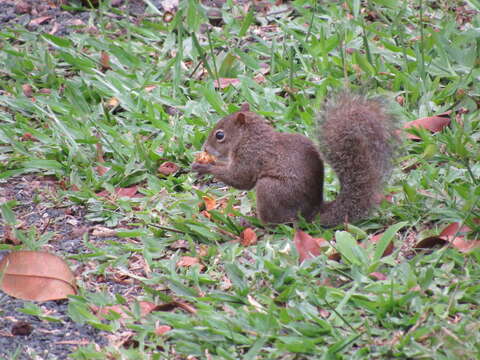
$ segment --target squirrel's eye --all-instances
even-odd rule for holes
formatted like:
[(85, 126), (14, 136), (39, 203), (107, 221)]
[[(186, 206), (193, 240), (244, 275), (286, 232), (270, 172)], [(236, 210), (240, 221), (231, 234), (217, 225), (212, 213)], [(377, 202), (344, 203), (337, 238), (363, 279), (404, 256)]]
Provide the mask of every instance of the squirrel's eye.
[(225, 137), (225, 135), (223, 131), (222, 130), (218, 130), (215, 134), (216, 139), (219, 141), (223, 141)]

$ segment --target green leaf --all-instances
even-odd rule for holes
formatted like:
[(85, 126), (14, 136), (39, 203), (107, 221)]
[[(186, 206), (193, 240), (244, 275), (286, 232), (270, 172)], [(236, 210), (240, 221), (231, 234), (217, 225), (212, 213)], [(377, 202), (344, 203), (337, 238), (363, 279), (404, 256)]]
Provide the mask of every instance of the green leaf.
[(12, 210), (8, 202), (7, 202), (0, 205), (0, 209), (4, 222), (9, 225), (14, 225), (17, 223), (16, 219), (15, 214)]
[(73, 47), (73, 42), (67, 38), (62, 38), (52, 35), (44, 33), (42, 35), (47, 41), (48, 42), (54, 45), (65, 48), (69, 48)]
[(397, 232), (402, 228), (408, 224), (409, 223), (404, 221), (390, 226), (384, 233), (376, 245), (373, 260), (373, 262), (376, 262), (380, 260), (388, 246)]

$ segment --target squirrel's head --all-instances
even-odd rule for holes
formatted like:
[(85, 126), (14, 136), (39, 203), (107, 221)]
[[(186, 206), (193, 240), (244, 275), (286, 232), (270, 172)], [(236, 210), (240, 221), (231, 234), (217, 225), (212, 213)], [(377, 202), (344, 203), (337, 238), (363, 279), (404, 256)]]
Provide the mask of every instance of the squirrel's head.
[(240, 111), (236, 112), (221, 119), (216, 125), (209, 135), (207, 140), (204, 146), (204, 150), (218, 159), (222, 161), (227, 161), (232, 149), (236, 149), (238, 143), (242, 142), (243, 136), (248, 133), (252, 123), (257, 119), (258, 115), (250, 111), (248, 103), (244, 103), (241, 107)]

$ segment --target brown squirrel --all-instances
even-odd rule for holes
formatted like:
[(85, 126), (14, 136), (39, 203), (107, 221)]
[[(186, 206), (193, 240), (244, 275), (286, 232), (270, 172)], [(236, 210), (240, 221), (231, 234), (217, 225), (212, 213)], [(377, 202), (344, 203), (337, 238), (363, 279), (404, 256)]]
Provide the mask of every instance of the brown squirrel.
[[(378, 202), (383, 183), (390, 170), (396, 140), (393, 117), (388, 114), (382, 101), (348, 93), (341, 93), (332, 101), (328, 101), (320, 117), (320, 152), (311, 140), (302, 135), (276, 132), (263, 117), (249, 110), (248, 104), (244, 104), (239, 111), (221, 119), (209, 135), (204, 147), (205, 152), (214, 156), (216, 160), (210, 163), (193, 162), (192, 170), (200, 174), (211, 174), (226, 184), (242, 190), (249, 190), (256, 186), (258, 216), (265, 223), (284, 223), (296, 221), (298, 214), (310, 222), (318, 213), (321, 225), (334, 226), (346, 221), (351, 222), (364, 218)], [(330, 164), (339, 178), (341, 191), (333, 202), (323, 202), (323, 189), (324, 167), (322, 158)]]

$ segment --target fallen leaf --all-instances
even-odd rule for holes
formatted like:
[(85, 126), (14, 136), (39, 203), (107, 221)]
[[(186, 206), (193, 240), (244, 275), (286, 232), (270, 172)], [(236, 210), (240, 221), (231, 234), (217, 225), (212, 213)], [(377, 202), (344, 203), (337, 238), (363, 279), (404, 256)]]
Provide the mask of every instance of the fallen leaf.
[[(430, 117), (426, 117), (411, 121), (403, 125), (404, 129), (412, 128), (424, 128), (434, 133), (441, 131), (443, 129), (450, 124), (451, 120), (450, 117), (451, 111), (449, 111), (444, 113)], [(409, 133), (408, 132), (407, 138), (415, 140), (419, 140), (421, 138), (417, 136)]]
[(220, 88), (222, 89), (227, 87), (231, 85), (236, 85), (240, 84), (240, 80), (237, 78), (220, 78), (219, 77), (218, 82), (216, 78), (213, 83), (215, 88)]
[(25, 321), (17, 321), (12, 327), (11, 333), (16, 336), (20, 335), (21, 336), (26, 336), (30, 335), (33, 330), (33, 328), (31, 324)]
[(172, 302), (161, 304), (156, 306), (154, 310), (155, 311), (164, 311), (164, 312), (168, 311), (172, 311), (177, 308), (180, 308), (192, 314), (196, 314), (198, 312), (197, 311), (193, 306), (188, 303), (180, 301), (172, 301)]
[(167, 161), (167, 162), (162, 163), (158, 169), (158, 171), (159, 173), (167, 176), (176, 173), (179, 169), (179, 168), (175, 163)]
[(98, 165), (95, 167), (95, 171), (101, 176), (105, 175), (110, 169), (111, 168), (100, 165)]
[[(21, 244), (21, 242), (14, 234), (12, 230), (12, 226), (8, 225), (4, 225), (4, 229), (3, 227), (4, 233), (4, 241), (6, 244), (19, 245)], [(1, 279), (1, 274), (0, 277)]]
[(106, 105), (108, 109), (112, 109), (118, 106), (119, 105), (119, 101), (116, 97), (112, 97), (107, 101)]
[(472, 250), (480, 246), (480, 240), (466, 240), (463, 234), (467, 233), (472, 230), (468, 226), (464, 225), (460, 226), (459, 222), (454, 222), (445, 227), (438, 236), (427, 237), (427, 238), (421, 240), (415, 245), (414, 249), (430, 249), (438, 245), (443, 246), (449, 243), (458, 250), (462, 252), (467, 252)]
[(155, 328), (155, 334), (158, 335), (162, 335), (168, 332), (172, 329), (170, 326), (166, 325), (160, 325)]
[(200, 260), (198, 258), (187, 256), (183, 256), (177, 263), (176, 265), (179, 267), (190, 267), (196, 264), (200, 264)]
[(53, 35), (59, 30), (60, 26), (58, 22), (55, 22), (52, 28), (49, 33), (51, 35)]
[(33, 89), (31, 85), (29, 84), (23, 84), (22, 87), (23, 94), (27, 97), (31, 98), (33, 95)]
[(52, 18), (51, 16), (42, 16), (37, 18), (36, 18), (30, 21), (29, 24), (31, 27), (32, 25), (35, 26), (40, 25), (46, 22)]
[[(392, 254), (394, 249), (394, 245), (393, 241), (390, 241), (383, 254), (382, 257), (388, 256)], [(378, 233), (380, 234), (373, 235), (369, 240), (370, 242), (374, 244), (378, 243), (380, 239), (383, 235), (385, 233)], [(360, 243), (360, 246), (365, 247), (366, 247), (364, 242)]]
[(382, 274), (384, 273), (377, 272), (373, 272), (369, 274), (370, 277), (376, 280), (385, 280), (387, 279), (386, 275)]
[(255, 232), (251, 228), (247, 228), (243, 230), (241, 234), (241, 244), (246, 247), (249, 246), (253, 245), (257, 243), (257, 236)]
[(431, 249), (435, 247), (435, 246), (439, 246), (443, 247), (444, 245), (448, 244), (448, 241), (437, 236), (433, 236), (435, 237), (430, 237), (423, 239), (416, 244), (413, 248), (416, 249)]
[[(92, 305), (91, 307), (94, 313), (101, 319), (105, 319), (105, 315), (107, 315), (112, 311), (120, 315), (121, 319), (125, 319), (129, 317), (128, 312), (130, 312), (129, 308), (125, 305), (115, 305), (100, 307)], [(140, 308), (140, 312), (141, 316), (144, 316), (155, 310), (157, 305), (151, 302), (145, 301), (139, 301), (138, 303)]]
[(158, 86), (156, 85), (146, 85), (148, 86), (144, 86), (146, 87), (144, 88), (146, 92), (150, 93), (152, 91)]
[(0, 289), (14, 297), (26, 300), (40, 301), (40, 302), (67, 298), (68, 295), (74, 295), (76, 292), (76, 288), (74, 276), (65, 261), (56, 255), (45, 252), (29, 251), (18, 251), (7, 254), (0, 262), (0, 271), (3, 275), (0, 279)]
[(104, 237), (113, 237), (117, 235), (117, 230), (108, 228), (101, 226), (95, 226), (92, 232), (92, 236), (97, 237), (103, 238)]
[(322, 247), (328, 246), (328, 242), (322, 238), (314, 238), (309, 235), (301, 230), (296, 230), (294, 237), (294, 243), (299, 255), (300, 264), (301, 263), (306, 260), (314, 257), (319, 255)]
[(109, 54), (107, 52), (103, 51), (102, 50), (100, 57), (101, 68), (102, 72), (104, 72), (111, 69), (110, 62)]
[(202, 196), (203, 202), (204, 200), (205, 208), (208, 211), (213, 210), (217, 207), (216, 200), (213, 198), (206, 196)]

